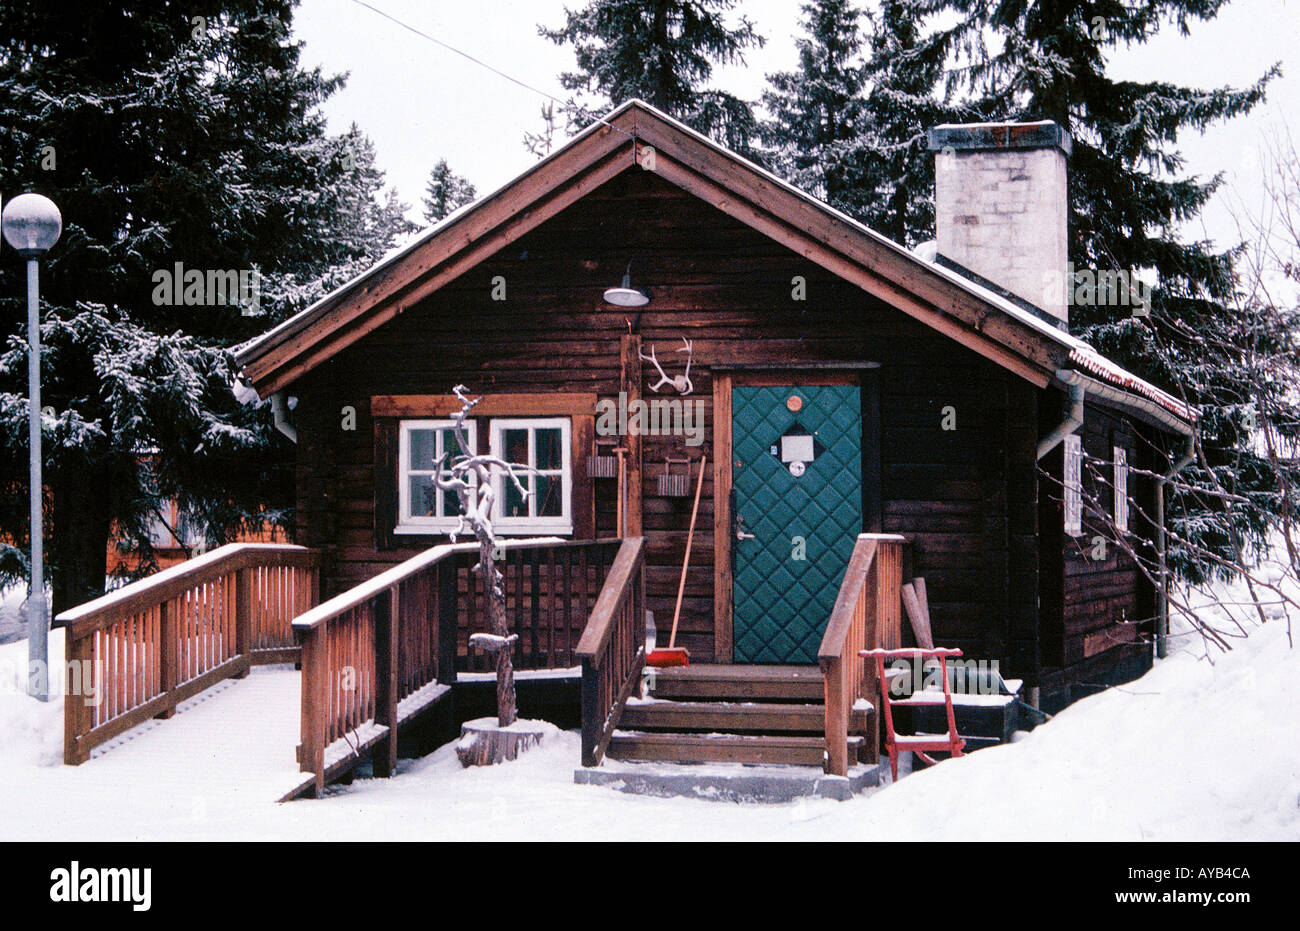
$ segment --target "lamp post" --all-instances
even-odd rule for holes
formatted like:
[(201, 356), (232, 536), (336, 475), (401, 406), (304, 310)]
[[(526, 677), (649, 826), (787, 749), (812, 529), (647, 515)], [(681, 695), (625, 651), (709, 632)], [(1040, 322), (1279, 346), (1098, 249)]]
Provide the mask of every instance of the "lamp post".
[(4, 239), (25, 259), (27, 263), (29, 412), (29, 460), (31, 539), (31, 576), (27, 606), (29, 690), (39, 701), (47, 701), (49, 681), (48, 648), (49, 621), (44, 588), (42, 491), (39, 300), (38, 261), (57, 241), (61, 232), (61, 216), (55, 204), (46, 197), (31, 192), (17, 196), (5, 205), (0, 220)]

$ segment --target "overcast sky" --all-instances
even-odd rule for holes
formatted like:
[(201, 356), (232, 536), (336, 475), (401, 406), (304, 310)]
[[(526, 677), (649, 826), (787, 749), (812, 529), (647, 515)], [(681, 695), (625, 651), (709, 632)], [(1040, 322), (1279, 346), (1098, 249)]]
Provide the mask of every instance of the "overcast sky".
[[(520, 142), (525, 131), (539, 128), (542, 97), (414, 34), (350, 0), (302, 0), (296, 16), (296, 33), (305, 42), (304, 63), (350, 74), (347, 87), (324, 106), (332, 130), (341, 131), (354, 121), (376, 142), (379, 167), (416, 214), (429, 168), (441, 156), (486, 194), (512, 178), (534, 161)], [(1246, 85), (1280, 60), (1284, 76), (1273, 83), (1269, 101), (1248, 117), (1179, 140), (1190, 172), (1205, 176), (1221, 170), (1228, 173), (1228, 183), (1247, 204), (1257, 204), (1260, 196), (1258, 151), (1265, 134), (1286, 124), (1300, 138), (1300, 0), (1234, 0), (1214, 23), (1195, 25), (1187, 38), (1170, 28), (1152, 43), (1114, 55), (1111, 74), (1120, 78), (1153, 79), (1203, 87)], [(563, 0), (435, 0), (368, 0), (372, 5), (530, 85), (561, 96), (556, 74), (573, 66), (572, 53), (538, 36), (537, 23), (556, 26), (563, 22)], [(747, 66), (719, 70), (714, 83), (751, 100), (761, 94), (767, 73), (794, 68), (800, 3), (795, 0), (746, 0), (742, 9), (768, 41), (765, 47), (747, 55)], [(1235, 240), (1235, 228), (1222, 202), (1204, 216), (1209, 235), (1221, 241)]]

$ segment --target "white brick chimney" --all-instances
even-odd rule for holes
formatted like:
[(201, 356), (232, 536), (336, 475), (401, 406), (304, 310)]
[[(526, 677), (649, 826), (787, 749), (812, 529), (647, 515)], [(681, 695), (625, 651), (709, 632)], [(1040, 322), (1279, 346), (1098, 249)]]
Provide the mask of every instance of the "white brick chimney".
[(942, 125), (928, 131), (928, 149), (936, 153), (936, 214), (937, 260), (985, 285), (989, 283), (1045, 313), (1045, 318), (1066, 329), (1068, 322), (1065, 282), (1068, 258), (1067, 225), (1067, 160), (1071, 150), (1071, 136), (1053, 121), (1034, 122)]

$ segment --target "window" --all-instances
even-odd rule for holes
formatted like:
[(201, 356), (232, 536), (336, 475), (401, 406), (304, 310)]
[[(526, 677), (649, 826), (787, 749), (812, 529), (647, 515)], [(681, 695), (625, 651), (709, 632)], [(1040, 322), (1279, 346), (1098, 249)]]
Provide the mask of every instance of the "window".
[(1121, 447), (1113, 447), (1114, 483), (1114, 496), (1113, 507), (1114, 523), (1121, 534), (1129, 531), (1129, 504), (1127, 487), (1128, 469), (1126, 458), (1126, 451)]
[(1082, 488), (1081, 475), (1082, 455), (1081, 438), (1076, 434), (1065, 436), (1064, 445), (1063, 492), (1064, 496), (1064, 532), (1071, 536), (1078, 536), (1082, 534), (1081, 520), (1082, 516)]
[(567, 534), (573, 530), (570, 420), (566, 417), (547, 418), (504, 418), (491, 420), (491, 454), (510, 463), (526, 467), (517, 471), (518, 480), (529, 493), (526, 498), (506, 475), (497, 475), (495, 525), (504, 531)]
[(397, 533), (435, 533), (453, 531), (459, 524), (460, 507), (455, 492), (438, 490), (435, 481), (435, 463), (440, 456), (450, 453), (449, 458), (476, 451), (476, 431), (474, 422), (467, 420), (464, 427), (470, 450), (461, 450), (455, 436), (453, 422), (449, 420), (403, 420), (400, 425), (399, 442), (398, 517)]

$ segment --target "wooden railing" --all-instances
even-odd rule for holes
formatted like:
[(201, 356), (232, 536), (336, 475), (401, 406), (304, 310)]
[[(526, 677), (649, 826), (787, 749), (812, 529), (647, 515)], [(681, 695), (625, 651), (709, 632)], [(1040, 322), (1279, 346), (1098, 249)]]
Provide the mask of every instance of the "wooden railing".
[[(858, 536), (819, 650), (819, 662), (824, 678), (825, 702), (825, 737), (827, 748), (827, 773), (834, 775), (847, 776), (849, 764), (848, 741), (853, 708), (861, 699), (878, 706), (879, 695), (875, 672), (860, 655), (861, 650), (877, 648), (893, 649), (901, 645), (901, 609), (902, 553), (906, 538), (897, 535), (865, 534)], [(878, 760), (879, 727), (878, 714), (869, 715), (866, 737), (867, 762)]]
[(177, 705), (224, 679), (246, 675), (251, 665), (297, 660), (298, 653), (291, 626), (291, 620), (317, 602), (319, 587), (319, 553), (302, 547), (276, 544), (234, 543), (175, 566), (60, 614), (53, 623), (65, 630), (69, 692), (65, 695), (64, 760), (73, 766), (85, 761), (94, 747), (153, 717), (172, 717)]
[(599, 766), (624, 707), (640, 678), (645, 659), (645, 606), (644, 596), (645, 538), (635, 537), (622, 542), (577, 649), (582, 665), (582, 766)]
[[(457, 679), (457, 668), (473, 668), (478, 659), (468, 649), (469, 634), (487, 629), (488, 615), (483, 579), (474, 569), (479, 555), (476, 542), (435, 546), (295, 618), (292, 626), (301, 639), (303, 672), (299, 759), (301, 771), (314, 774), (317, 794), (331, 777), (372, 749), (376, 773), (388, 776), (396, 765), (398, 729), (439, 700)], [(581, 541), (504, 541), (498, 566), (503, 572), (509, 624), (518, 636), (514, 661), (520, 670), (572, 667), (577, 661), (576, 645), (606, 573), (618, 552), (620, 540)]]

